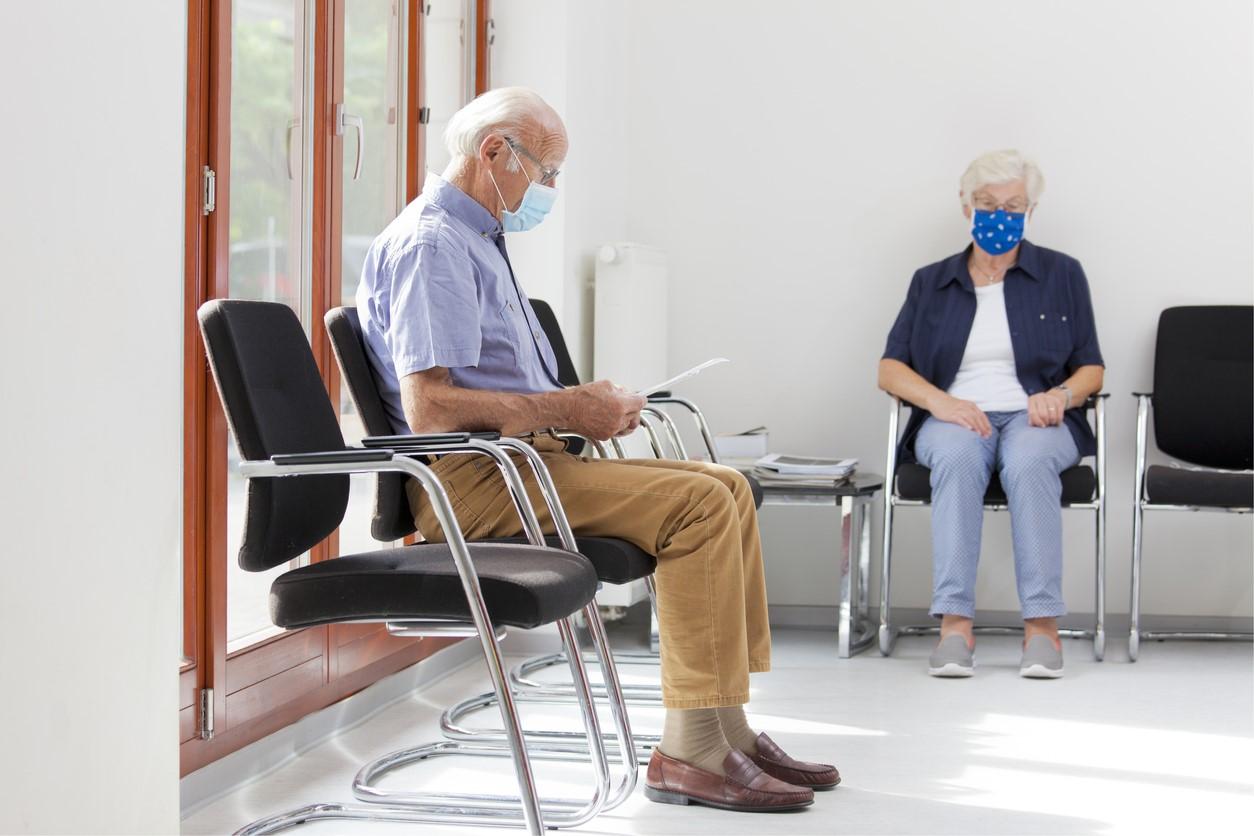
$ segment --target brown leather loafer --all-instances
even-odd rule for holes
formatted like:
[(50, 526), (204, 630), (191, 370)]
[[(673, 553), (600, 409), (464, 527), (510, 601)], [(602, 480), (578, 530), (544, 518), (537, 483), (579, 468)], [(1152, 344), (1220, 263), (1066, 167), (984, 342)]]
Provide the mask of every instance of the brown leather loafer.
[(832, 765), (799, 761), (789, 756), (771, 739), (764, 733), (760, 733), (756, 742), (758, 754), (752, 757), (753, 762), (769, 775), (792, 785), (817, 789), (829, 789), (835, 787), (841, 780), (838, 770)]
[(812, 789), (795, 786), (776, 779), (767, 774), (742, 752), (733, 749), (726, 757), (723, 766), (728, 775), (722, 776), (667, 756), (655, 748), (648, 766), (645, 791), (646, 797), (655, 802), (684, 805), (694, 803), (717, 808), (745, 812), (773, 812), (799, 809), (813, 804), (814, 797)]

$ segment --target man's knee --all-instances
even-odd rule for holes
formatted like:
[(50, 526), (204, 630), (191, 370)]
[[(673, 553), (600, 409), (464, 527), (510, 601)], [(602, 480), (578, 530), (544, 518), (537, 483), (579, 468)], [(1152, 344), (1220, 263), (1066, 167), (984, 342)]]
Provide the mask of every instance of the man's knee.
[[(736, 498), (733, 492), (732, 482), (729, 478), (711, 470), (690, 473), (685, 480), (685, 486), (693, 500), (709, 514), (714, 515), (730, 510), (734, 511), (736, 507)], [(720, 468), (720, 470), (732, 470), (729, 468)]]

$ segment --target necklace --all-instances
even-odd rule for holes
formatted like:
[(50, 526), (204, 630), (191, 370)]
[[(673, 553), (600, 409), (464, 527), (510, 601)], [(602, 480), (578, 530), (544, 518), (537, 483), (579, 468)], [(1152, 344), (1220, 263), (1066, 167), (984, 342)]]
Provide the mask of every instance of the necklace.
[(989, 285), (995, 284), (1003, 280), (1005, 275), (1014, 265), (1012, 265), (999, 271), (995, 271), (992, 273), (987, 273), (981, 269), (975, 266), (973, 258), (969, 264), (980, 276), (984, 278)]

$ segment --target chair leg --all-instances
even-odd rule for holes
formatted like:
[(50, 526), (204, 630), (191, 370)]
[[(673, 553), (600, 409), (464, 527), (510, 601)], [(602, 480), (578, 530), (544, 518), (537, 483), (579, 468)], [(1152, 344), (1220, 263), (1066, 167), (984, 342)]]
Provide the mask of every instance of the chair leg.
[[(534, 672), (565, 663), (565, 656), (561, 652), (531, 657), (516, 665), (510, 670), (510, 680), (521, 696), (540, 696), (548, 698), (574, 698), (573, 686), (567, 683), (554, 683), (542, 682), (528, 678)], [(629, 685), (621, 688), (629, 701), (644, 704), (661, 704), (661, 685)], [(660, 665), (660, 655), (655, 651), (621, 652), (614, 654), (615, 664)], [(656, 589), (653, 575), (644, 578), (652, 614), (656, 615)], [(605, 698), (606, 692), (603, 685), (593, 687), (594, 695)], [(585, 661), (596, 663), (596, 658), (585, 655)]]
[[(531, 836), (541, 836), (546, 828), (574, 827), (587, 822), (604, 808), (608, 795), (609, 767), (586, 677), (578, 673), (582, 663), (576, 647), (571, 654), (573, 675), (584, 685), (582, 711), (588, 735), (584, 745), (597, 773), (597, 788), (590, 800), (539, 799), (530, 761), (566, 759), (567, 754), (541, 745), (528, 746), (524, 741), (516, 706), (508, 687), (496, 637), (490, 631), (479, 635), (499, 702), (508, 746), (486, 746), (445, 741), (395, 752), (364, 767), (354, 782), (354, 795), (365, 800), (393, 800), (397, 803), (355, 805), (337, 804), (316, 804), (257, 820), (236, 832), (248, 836), (272, 833), (308, 821), (332, 819), (344, 820), (470, 824), (524, 827)], [(446, 755), (462, 755), (510, 758), (514, 764), (520, 792), (518, 796), (459, 793), (397, 793), (375, 792), (361, 783), (404, 764)], [(573, 643), (573, 632), (566, 618), (558, 624), (564, 643)]]
[(894, 506), (889, 492), (892, 488), (889, 484), (885, 489), (885, 494), (882, 533), (882, 548), (880, 594), (880, 622), (878, 634), (879, 650), (883, 656), (891, 655), (897, 635), (896, 629), (892, 626), (890, 600), (890, 569)]
[[(441, 732), (451, 740), (499, 745), (506, 741), (502, 729), (464, 726), (463, 721), (468, 715), (496, 704), (497, 696), (491, 691), (459, 701), (441, 715)], [(593, 693), (599, 696), (608, 693), (612, 712), (621, 712), (626, 715), (626, 703), (652, 705), (660, 704), (660, 698), (652, 693), (638, 694), (621, 687), (615, 665), (601, 666), (608, 675), (604, 688)], [(563, 751), (576, 755), (587, 751), (587, 741), (585, 732), (562, 730), (533, 730), (524, 731), (524, 739), (549, 747), (553, 751)], [(523, 703), (568, 704), (572, 699), (560, 686), (549, 689), (540, 688), (524, 691), (514, 698)], [(610, 649), (604, 626), (593, 604), (586, 612), (596, 660), (599, 664)], [(654, 749), (660, 742), (660, 735), (635, 734), (627, 738), (631, 740), (630, 748), (637, 763), (647, 763)], [(622, 726), (615, 735), (603, 735), (604, 742), (615, 755), (623, 750)], [(559, 659), (567, 658), (563, 653), (551, 655)]]
[[(516, 762), (532, 757), (547, 760), (571, 760), (569, 748), (527, 741), (519, 723), (512, 724), (516, 732), (511, 732), (508, 718), (511, 711), (517, 716), (516, 704), (507, 687), (497, 689), (496, 696), (507, 726), (502, 736), (508, 745), (448, 741), (395, 751), (363, 766), (353, 782), (353, 794), (360, 800), (381, 803), (393, 808), (426, 809), (435, 806), (457, 806), (468, 811), (467, 824), (481, 820), (480, 811), (487, 810), (498, 814), (518, 807), (518, 797), (463, 793), (420, 793), (380, 789), (376, 783), (385, 774), (405, 765), (439, 755), (465, 755), (483, 757), (513, 757)], [(544, 827), (573, 827), (585, 823), (602, 810), (610, 796), (608, 759), (582, 661), (569, 620), (564, 618), (558, 624), (576, 682), (581, 692), (580, 706), (586, 732), (580, 741), (584, 755), (591, 758), (597, 774), (597, 788), (591, 800), (537, 799), (537, 808), (544, 813)]]
[(1140, 632), (1139, 625), (1140, 607), (1141, 564), (1143, 545), (1143, 510), (1138, 487), (1137, 495), (1134, 500), (1134, 508), (1131, 580), (1130, 621), (1128, 648), (1130, 661), (1135, 662), (1139, 656)]
[(1106, 636), (1105, 627), (1106, 603), (1106, 571), (1107, 567), (1106, 540), (1106, 517), (1104, 501), (1101, 501), (1097, 510), (1095, 529), (1096, 568), (1095, 591), (1094, 657), (1098, 662), (1103, 661), (1104, 657)]

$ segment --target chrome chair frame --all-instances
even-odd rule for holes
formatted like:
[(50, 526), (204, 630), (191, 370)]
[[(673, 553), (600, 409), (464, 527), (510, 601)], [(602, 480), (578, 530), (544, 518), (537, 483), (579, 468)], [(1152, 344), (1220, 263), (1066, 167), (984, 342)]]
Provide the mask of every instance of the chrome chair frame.
[[(1099, 393), (1086, 401), (1085, 408), (1094, 412), (1094, 427), (1097, 443), (1094, 472), (1095, 482), (1093, 498), (1088, 502), (1062, 504), (1064, 509), (1093, 511), (1095, 516), (1095, 623), (1093, 630), (1059, 629), (1060, 636), (1092, 639), (1095, 659), (1100, 662), (1104, 657), (1106, 637), (1105, 622), (1106, 598), (1106, 429), (1105, 402), (1109, 394)], [(891, 617), (890, 594), (892, 532), (895, 507), (922, 507), (930, 505), (929, 501), (904, 499), (898, 496), (896, 487), (898, 434), (902, 401), (890, 395), (892, 403), (889, 416), (889, 429), (885, 473), (885, 500), (883, 520), (880, 602), (879, 650), (884, 657), (891, 654), (897, 638), (902, 635), (937, 634), (940, 628), (935, 625), (894, 625)], [(1021, 627), (975, 626), (975, 632), (986, 634), (1011, 634), (1023, 631)], [(1005, 503), (986, 503), (983, 510), (995, 512), (1009, 509)]]
[[(445, 536), (471, 610), (471, 621), (463, 624), (446, 620), (390, 622), (388, 632), (399, 635), (478, 635), (502, 714), (508, 748), (444, 742), (403, 750), (372, 763), (372, 777), (404, 763), (436, 756), (457, 754), (512, 758), (521, 793), (517, 796), (458, 793), (382, 793), (373, 797), (396, 802), (390, 805), (316, 804), (257, 820), (241, 829), (240, 834), (271, 833), (313, 819), (462, 823), (523, 827), (536, 836), (548, 829), (578, 826), (626, 798), (634, 787), (637, 771), (633, 758), (617, 790), (611, 796), (608, 759), (595, 706), (569, 618), (558, 620), (559, 633), (568, 651), (572, 676), (577, 686), (586, 735), (582, 745), (596, 771), (596, 787), (590, 800), (542, 799), (538, 794), (530, 760), (566, 755), (561, 749), (525, 742), (516, 702), (510, 689), (497, 640), (470, 553), (442, 484), (428, 467), (403, 455), (472, 452), (492, 456), (505, 478), (532, 545), (544, 545), (543, 536), (519, 474), (507, 455), (492, 443), (474, 440), (464, 444), (416, 444), (402, 452), (373, 450), (361, 451), (365, 460), (291, 464), (272, 461), (242, 461), (238, 471), (248, 478), (400, 471), (418, 480), (428, 495)], [(610, 704), (622, 749), (632, 737), (620, 696)], [(617, 675), (606, 646), (597, 644), (610, 692), (615, 692)], [(582, 609), (591, 624), (601, 624), (594, 601)], [(500, 447), (526, 446), (511, 439), (502, 439)], [(566, 549), (573, 550), (573, 536), (561, 538)]]
[[(599, 735), (597, 743), (590, 751), (588, 737), (591, 727), (587, 722), (583, 733), (536, 730), (522, 730), (519, 735), (536, 750), (546, 752), (549, 759), (564, 760), (586, 758), (591, 750), (594, 759), (597, 747), (616, 752), (635, 750), (637, 740), (630, 731), (623, 690), (595, 600), (583, 610), (594, 648), (594, 661), (602, 666), (604, 685), (594, 690), (587, 678), (584, 660), (572, 625), (569, 634), (562, 632), (563, 652), (556, 655), (572, 669), (573, 684), (566, 688), (582, 707), (585, 690), (591, 700), (598, 696), (608, 698), (616, 733)], [(509, 753), (499, 744), (512, 742), (508, 728), (501, 732), (471, 730), (431, 753), (429, 746), (412, 747), (393, 752), (364, 765), (353, 782), (353, 795), (362, 800), (407, 806), (420, 802), (413, 793), (380, 789), (375, 785), (380, 776), (393, 769), (435, 754), (468, 754), (495, 758)], [(529, 445), (516, 439), (502, 438), (494, 445), (521, 454), (534, 475), (564, 548), (577, 553), (575, 539), (551, 476), (538, 453)], [(494, 447), (492, 452), (521, 517), (529, 541), (544, 545), (543, 533), (520, 476), (508, 456)], [(624, 774), (605, 804), (608, 809), (618, 805), (630, 795), (638, 779), (638, 758), (620, 758), (624, 765)], [(474, 452), (470, 445), (427, 446), (421, 452), (439, 454)], [(500, 702), (500, 690), (471, 698), (479, 709)], [(545, 701), (521, 691), (513, 696), (515, 703)], [(570, 807), (574, 802), (555, 802), (557, 810)], [(581, 658), (575, 663), (571, 653)]]
[[(572, 685), (541, 682), (530, 678), (533, 673), (565, 663), (561, 652), (527, 658), (510, 670), (510, 682), (529, 696), (552, 701), (573, 697)], [(660, 424), (677, 458), (686, 460), (687, 452), (673, 419), (662, 410), (647, 406), (642, 411), (641, 427), (645, 432), (655, 457), (659, 459), (666, 458), (666, 451), (654, 423)], [(484, 739), (485, 735), (493, 734), (492, 730), (468, 728), (460, 724), (466, 715), (483, 707), (483, 698), (490, 695), (481, 695), (460, 702), (447, 710), (442, 718), (442, 726), (448, 736), (454, 739)], [(630, 703), (661, 704), (660, 685), (624, 685), (622, 690)], [(660, 663), (660, 656), (654, 651), (632, 652), (619, 651), (614, 655), (619, 664), (656, 665)], [(653, 576), (644, 578), (652, 612), (656, 619), (656, 588)], [(637, 743), (647, 746), (657, 745), (658, 735), (637, 735)], [(610, 442), (618, 458), (626, 458), (620, 439), (614, 437)], [(594, 684), (594, 693), (600, 696), (600, 692)]]
[[(683, 408), (691, 414), (704, 443), (710, 462), (716, 464), (720, 463), (713, 436), (705, 416), (695, 403), (687, 399), (670, 395), (649, 396), (648, 403), (652, 405), (673, 405)], [(687, 458), (686, 454), (683, 458)]]
[(1150, 412), (1152, 403), (1152, 393), (1132, 393), (1137, 400), (1135, 468), (1135, 492), (1133, 516), (1129, 645), (1129, 659), (1134, 662), (1138, 659), (1141, 640), (1191, 639), (1195, 640), (1254, 641), (1254, 634), (1242, 632), (1204, 631), (1157, 631), (1140, 629), (1141, 587), (1144, 522), (1143, 517), (1146, 511), (1218, 512), (1232, 514), (1248, 514), (1254, 512), (1252, 507), (1220, 507), (1189, 505), (1176, 505), (1153, 503), (1146, 497), (1146, 482)]

